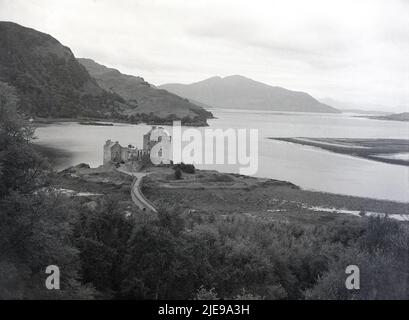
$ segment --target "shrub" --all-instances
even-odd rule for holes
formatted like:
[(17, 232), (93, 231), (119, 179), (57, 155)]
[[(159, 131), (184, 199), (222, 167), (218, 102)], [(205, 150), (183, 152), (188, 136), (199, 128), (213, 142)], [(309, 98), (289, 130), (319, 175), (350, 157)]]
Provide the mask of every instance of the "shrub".
[(182, 163), (174, 165), (174, 168), (178, 167), (179, 168), (184, 172), (186, 173), (193, 174), (195, 173), (195, 168), (193, 164), (184, 164), (182, 161)]
[(182, 172), (180, 168), (181, 167), (176, 167), (174, 172), (175, 178), (176, 180), (180, 180), (182, 177)]

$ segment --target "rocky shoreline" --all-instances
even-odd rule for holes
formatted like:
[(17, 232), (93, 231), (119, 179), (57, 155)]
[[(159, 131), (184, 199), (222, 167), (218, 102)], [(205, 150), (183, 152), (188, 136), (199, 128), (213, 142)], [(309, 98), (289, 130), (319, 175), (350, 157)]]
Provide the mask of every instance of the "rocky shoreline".
[[(39, 127), (57, 123), (66, 122), (76, 122), (83, 125), (90, 125), (113, 126), (117, 123), (126, 124), (143, 124), (160, 126), (171, 125), (173, 124), (173, 120), (164, 119), (160, 121), (156, 120), (136, 121), (131, 121), (122, 119), (110, 118), (103, 119), (95, 118), (36, 118), (31, 121), (32, 127)], [(213, 119), (213, 116), (206, 119), (202, 119), (186, 121), (181, 120), (184, 126), (197, 127), (208, 127), (207, 119)]]

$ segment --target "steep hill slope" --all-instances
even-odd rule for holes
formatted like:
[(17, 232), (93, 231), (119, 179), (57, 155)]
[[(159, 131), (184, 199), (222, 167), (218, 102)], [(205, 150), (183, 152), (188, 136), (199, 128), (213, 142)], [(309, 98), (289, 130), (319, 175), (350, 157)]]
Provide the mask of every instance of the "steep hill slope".
[(102, 89), (88, 73), (83, 66), (79, 64), (69, 48), (64, 46), (51, 36), (47, 34), (9, 22), (0, 22), (0, 80), (14, 87), (20, 100), (21, 109), (25, 114), (43, 117), (76, 117), (80, 116), (97, 117), (109, 117), (114, 109), (118, 112), (128, 107), (123, 99), (115, 94), (109, 93)]

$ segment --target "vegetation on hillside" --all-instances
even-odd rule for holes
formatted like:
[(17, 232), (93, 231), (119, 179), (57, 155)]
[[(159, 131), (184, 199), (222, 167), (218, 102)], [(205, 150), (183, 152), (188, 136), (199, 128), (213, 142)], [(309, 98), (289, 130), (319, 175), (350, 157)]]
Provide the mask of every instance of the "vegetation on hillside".
[(69, 48), (65, 47), (49, 35), (9, 22), (0, 22), (0, 80), (14, 87), (20, 100), (20, 108), (26, 115), (42, 117), (67, 117), (72, 118), (81, 117), (95, 117), (100, 118), (109, 117), (113, 111), (126, 107), (125, 101), (119, 96), (101, 89), (95, 81), (77, 61)]

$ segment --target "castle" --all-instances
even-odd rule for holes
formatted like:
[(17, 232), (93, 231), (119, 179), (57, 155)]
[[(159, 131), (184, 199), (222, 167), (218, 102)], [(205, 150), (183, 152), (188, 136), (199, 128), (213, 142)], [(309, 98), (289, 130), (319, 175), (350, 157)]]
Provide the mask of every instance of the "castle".
[(119, 164), (117, 163), (137, 162), (142, 160), (143, 156), (148, 155), (154, 164), (172, 164), (172, 137), (165, 131), (163, 127), (159, 127), (153, 126), (151, 130), (143, 136), (143, 148), (139, 149), (133, 145), (129, 145), (126, 147), (121, 146), (118, 141), (114, 142), (110, 140), (107, 140), (103, 149), (103, 164), (112, 163)]

